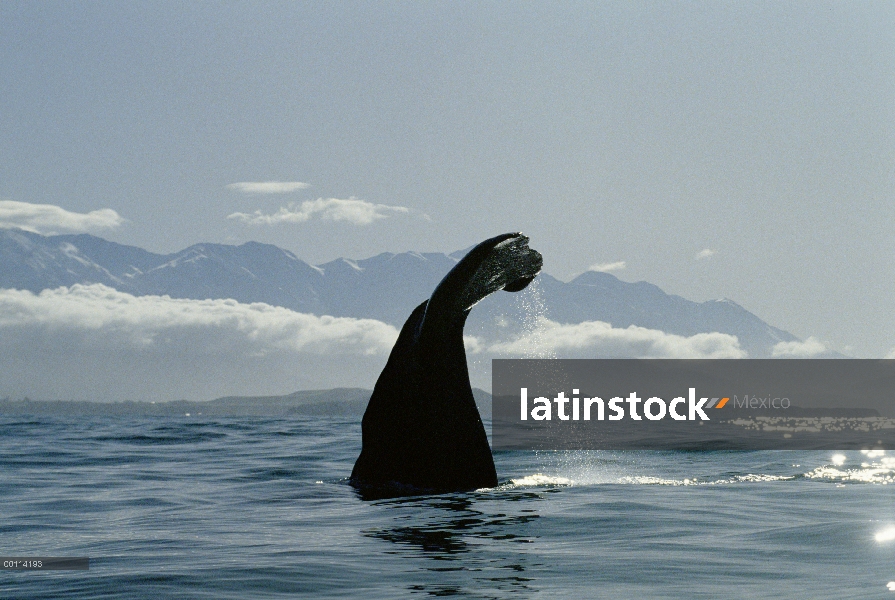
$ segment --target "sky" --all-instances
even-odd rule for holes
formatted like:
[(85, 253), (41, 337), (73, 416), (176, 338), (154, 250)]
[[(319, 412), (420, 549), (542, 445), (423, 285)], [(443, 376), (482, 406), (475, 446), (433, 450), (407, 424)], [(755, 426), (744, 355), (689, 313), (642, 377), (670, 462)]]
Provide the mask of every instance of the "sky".
[(647, 3), (297, 2), (5, 2), (0, 12), (0, 226), (23, 226), (42, 233), (84, 231), (157, 252), (172, 252), (200, 242), (277, 244), (314, 265), (340, 257), (364, 258), (383, 252), (453, 252), (505, 231), (524, 231), (544, 256), (544, 271), (566, 281), (589, 269), (606, 270), (627, 281), (647, 281), (694, 301), (729, 297), (771, 324), (855, 357), (884, 357), (895, 347), (895, 6), (890, 2), (653, 2)]

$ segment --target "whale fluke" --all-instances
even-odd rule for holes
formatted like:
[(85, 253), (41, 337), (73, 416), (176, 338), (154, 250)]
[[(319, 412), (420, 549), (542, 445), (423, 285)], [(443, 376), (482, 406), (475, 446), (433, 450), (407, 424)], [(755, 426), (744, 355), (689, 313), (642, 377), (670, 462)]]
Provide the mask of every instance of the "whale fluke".
[(522, 291), (535, 277), (542, 267), (542, 255), (528, 247), (528, 238), (520, 233), (509, 233), (486, 240), (474, 247), (442, 280), (429, 298), (415, 309), (405, 323), (377, 382), (362, 420), (362, 450), (349, 479), (365, 499), (425, 493), (469, 490), (497, 486), (497, 476), (486, 434), (472, 394), (463, 342), (463, 327), (471, 308), (485, 297), (501, 289), (512, 292)]

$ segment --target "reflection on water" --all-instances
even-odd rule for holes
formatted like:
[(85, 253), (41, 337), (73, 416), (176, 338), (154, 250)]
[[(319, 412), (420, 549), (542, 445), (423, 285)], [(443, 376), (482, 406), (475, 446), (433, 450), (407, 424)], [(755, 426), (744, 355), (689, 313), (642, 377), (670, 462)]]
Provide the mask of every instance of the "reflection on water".
[[(506, 544), (531, 544), (539, 537), (530, 527), (531, 523), (540, 518), (536, 506), (551, 490), (532, 491), (497, 488), (474, 493), (402, 498), (378, 502), (393, 525), (389, 527), (364, 530), (362, 535), (395, 544), (391, 549), (384, 549), (384, 553), (432, 560), (431, 564), (424, 568), (428, 576), (408, 586), (409, 590), (436, 596), (457, 595), (496, 598), (503, 597), (507, 594), (529, 596), (537, 591), (532, 585), (534, 579), (525, 574), (532, 566), (524, 551), (511, 551)], [(499, 507), (499, 512), (490, 510)]]

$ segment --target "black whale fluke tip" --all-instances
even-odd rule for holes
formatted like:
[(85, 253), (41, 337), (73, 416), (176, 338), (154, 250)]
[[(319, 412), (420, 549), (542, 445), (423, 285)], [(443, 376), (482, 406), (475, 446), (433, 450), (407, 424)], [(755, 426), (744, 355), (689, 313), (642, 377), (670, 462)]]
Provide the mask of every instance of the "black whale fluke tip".
[(542, 268), (543, 262), (541, 254), (528, 246), (529, 238), (521, 232), (510, 234), (505, 234), (505, 239), (498, 246), (508, 243), (515, 248), (508, 255), (504, 262), (507, 273), (521, 275), (515, 279), (510, 280), (502, 289), (508, 292), (518, 292), (526, 288), (535, 278)]
[(504, 287), (504, 291), (511, 292), (518, 292), (524, 289), (534, 280), (535, 276), (529, 277), (523, 277), (516, 280), (508, 284)]
[(535, 279), (542, 266), (542, 255), (528, 247), (529, 238), (520, 233), (507, 233), (481, 242), (461, 259), (437, 286), (431, 297), (416, 308), (406, 321), (374, 388), (362, 421), (362, 449), (349, 480), (363, 499), (377, 499), (424, 494), (467, 491), (498, 486), (497, 475), (487, 437), (471, 391), (463, 339), (463, 327), (470, 308), (483, 298), (501, 289), (510, 292), (519, 292)]

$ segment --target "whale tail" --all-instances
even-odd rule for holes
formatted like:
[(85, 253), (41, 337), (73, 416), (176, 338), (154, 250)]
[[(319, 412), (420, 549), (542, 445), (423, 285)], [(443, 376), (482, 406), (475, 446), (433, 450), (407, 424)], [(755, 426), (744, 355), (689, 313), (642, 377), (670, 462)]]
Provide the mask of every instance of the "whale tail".
[(352, 472), (351, 481), (366, 498), (389, 497), (414, 493), (469, 490), (497, 486), (497, 476), (485, 431), (472, 394), (462, 336), (466, 318), (473, 305), (497, 290), (520, 291), (532, 281), (542, 267), (541, 255), (528, 247), (528, 238), (520, 233), (509, 233), (489, 239), (477, 245), (445, 276), (430, 298), (415, 309), (405, 323), (374, 389), (362, 422), (363, 448)]
[(484, 241), (473, 248), (444, 278), (435, 289), (429, 301), (422, 326), (437, 328), (445, 326), (449, 322), (464, 322), (472, 307), (489, 295), (501, 289), (510, 292), (523, 291), (541, 270), (543, 262), (542, 255), (528, 246), (529, 238), (521, 233), (507, 233)]

